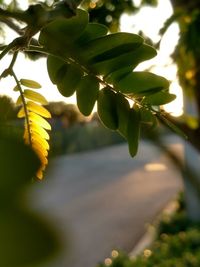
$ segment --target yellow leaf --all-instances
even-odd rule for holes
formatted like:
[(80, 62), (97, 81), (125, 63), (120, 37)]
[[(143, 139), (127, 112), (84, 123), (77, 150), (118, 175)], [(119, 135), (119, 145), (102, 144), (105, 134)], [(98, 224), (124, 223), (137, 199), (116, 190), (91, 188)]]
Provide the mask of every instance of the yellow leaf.
[(50, 147), (49, 146), (48, 142), (44, 139), (38, 134), (35, 132), (34, 131), (31, 135), (31, 139), (33, 143), (38, 143), (44, 148), (47, 150), (49, 150)]
[(39, 169), (36, 174), (37, 178), (40, 180), (44, 179), (43, 178), (43, 171), (40, 169)]
[(22, 101), (21, 95), (17, 98), (16, 103), (17, 106), (22, 105), (23, 102)]
[(46, 118), (51, 118), (51, 115), (49, 111), (42, 106), (35, 103), (31, 101), (29, 101), (28, 100), (27, 105), (28, 110), (30, 110)]
[(47, 130), (51, 130), (51, 125), (43, 118), (39, 115), (33, 112), (31, 112), (30, 111), (29, 116), (30, 121), (31, 121), (39, 125)]
[(16, 85), (13, 89), (13, 91), (19, 91), (19, 87)]
[(20, 79), (20, 83), (24, 86), (26, 86), (30, 88), (36, 89), (40, 89), (41, 87), (41, 85), (37, 82), (33, 80), (27, 79)]
[(48, 156), (48, 151), (41, 146), (40, 145), (39, 143), (34, 143), (33, 142), (32, 147), (37, 153), (37, 154), (41, 154), (46, 157)]
[(37, 150), (36, 152), (41, 162), (42, 166), (44, 166), (48, 164), (48, 158), (47, 160), (46, 156), (42, 155), (44, 154), (37, 153)]
[(48, 102), (45, 98), (44, 96), (39, 93), (29, 89), (25, 89), (24, 92), (24, 96), (29, 99), (37, 102), (44, 105), (48, 104)]
[(18, 118), (24, 118), (25, 116), (24, 106), (23, 108), (22, 106), (17, 115)]
[(30, 124), (31, 132), (35, 132), (37, 133), (43, 138), (47, 140), (51, 139), (50, 138), (48, 132), (39, 125), (36, 124), (32, 122)]
[(29, 136), (27, 128), (25, 126), (25, 129), (23, 137), (25, 141), (26, 144), (29, 144)]

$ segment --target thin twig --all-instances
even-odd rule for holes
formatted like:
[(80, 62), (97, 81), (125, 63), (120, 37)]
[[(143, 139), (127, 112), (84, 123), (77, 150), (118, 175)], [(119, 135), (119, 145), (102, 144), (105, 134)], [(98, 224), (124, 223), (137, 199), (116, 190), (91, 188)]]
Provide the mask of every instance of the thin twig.
[(11, 74), (15, 80), (16, 83), (20, 93), (22, 100), (24, 110), (25, 114), (25, 118), (27, 126), (28, 136), (30, 146), (32, 143), (31, 136), (30, 123), (29, 119), (28, 110), (26, 104), (26, 103), (23, 92), (21, 85), (17, 78), (17, 77), (14, 72), (12, 69)]

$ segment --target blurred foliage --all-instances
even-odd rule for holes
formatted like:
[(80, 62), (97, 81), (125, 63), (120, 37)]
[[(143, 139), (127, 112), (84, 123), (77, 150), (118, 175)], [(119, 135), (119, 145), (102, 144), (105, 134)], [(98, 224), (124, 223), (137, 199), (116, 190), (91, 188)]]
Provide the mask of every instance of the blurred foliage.
[(33, 267), (42, 266), (39, 264), (48, 262), (54, 258), (58, 254), (61, 244), (57, 235), (54, 229), (44, 217), (32, 211), (25, 196), (25, 192), (27, 191), (27, 186), (30, 187), (32, 179), (34, 176), (41, 163), (34, 152), (14, 135), (6, 136), (1, 130), (0, 135), (0, 178), (0, 208), (0, 266), (7, 267)]
[(106, 25), (112, 32), (116, 32), (119, 28), (119, 24), (120, 18), (123, 13), (131, 13), (136, 11), (137, 9), (134, 5), (133, 1), (131, 0), (84, 0), (82, 4), (83, 7), (87, 9), (90, 15), (90, 20), (93, 22), (97, 22)]
[(171, 215), (164, 214), (158, 226), (158, 236), (156, 240), (147, 248), (141, 253), (137, 256), (130, 258), (126, 253), (120, 252), (111, 253), (111, 257), (106, 259), (104, 263), (98, 265), (98, 267), (104, 267), (108, 266), (113, 267), (150, 267), (154, 266), (159, 267), (200, 267), (200, 225), (196, 223), (191, 222), (187, 217), (185, 213), (185, 205), (183, 195), (181, 194), (178, 199), (178, 208), (176, 212)]
[(69, 126), (71, 126), (76, 123), (85, 121), (86, 119), (80, 112), (75, 104), (66, 104), (65, 102), (61, 101), (59, 102), (49, 102), (47, 106), (46, 104), (46, 107), (50, 112), (53, 118), (56, 119), (60, 119), (62, 122), (64, 127), (66, 128)]
[(10, 97), (3, 95), (5, 96), (0, 96), (0, 124), (8, 122), (12, 120), (16, 119), (16, 114), (17, 110), (13, 101)]
[(52, 126), (53, 130), (51, 133), (51, 137), (50, 141), (51, 147), (50, 155), (53, 156), (64, 154), (69, 154), (84, 151), (92, 150), (120, 143), (126, 140), (115, 132), (109, 130), (102, 126), (100, 122), (95, 120), (85, 123), (76, 123), (66, 129), (63, 125), (61, 120), (58, 118), (52, 121)]

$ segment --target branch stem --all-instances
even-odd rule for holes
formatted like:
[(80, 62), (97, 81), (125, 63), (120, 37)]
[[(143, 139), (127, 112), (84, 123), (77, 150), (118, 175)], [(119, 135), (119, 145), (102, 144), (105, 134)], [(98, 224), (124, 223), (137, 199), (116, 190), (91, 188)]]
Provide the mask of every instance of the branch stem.
[(13, 77), (16, 83), (20, 93), (22, 100), (22, 102), (25, 114), (25, 120), (27, 125), (28, 137), (29, 143), (31, 146), (32, 142), (31, 137), (30, 122), (28, 113), (28, 109), (27, 108), (25, 99), (23, 91), (20, 83), (14, 71), (12, 69), (11, 74)]

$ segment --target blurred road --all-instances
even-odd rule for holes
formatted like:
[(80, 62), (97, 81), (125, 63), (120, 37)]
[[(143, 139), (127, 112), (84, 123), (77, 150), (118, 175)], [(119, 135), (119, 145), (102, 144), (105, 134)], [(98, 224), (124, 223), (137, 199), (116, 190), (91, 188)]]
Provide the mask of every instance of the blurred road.
[[(63, 266), (69, 267), (95, 267), (97, 263), (104, 260), (110, 253), (113, 248), (125, 250), (129, 252), (145, 232), (145, 225), (151, 222), (155, 217), (182, 186), (181, 176), (177, 170), (171, 164), (164, 153), (160, 151), (147, 141), (141, 141), (140, 148), (137, 157), (133, 159), (129, 156), (127, 145), (123, 144), (95, 151), (67, 156), (61, 156), (52, 161), (51, 165), (51, 169), (48, 174), (46, 180), (35, 193), (37, 201), (42, 209), (53, 214), (57, 225), (63, 230), (63, 236), (68, 238), (70, 246), (70, 252), (68, 256), (68, 264)], [(179, 141), (173, 139), (171, 146), (177, 153), (182, 153), (182, 146)]]

